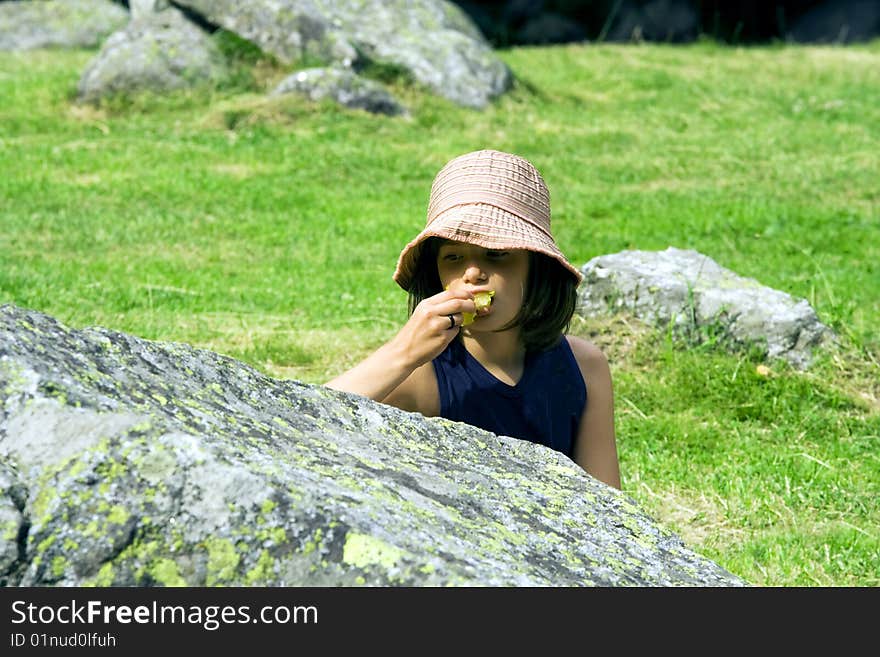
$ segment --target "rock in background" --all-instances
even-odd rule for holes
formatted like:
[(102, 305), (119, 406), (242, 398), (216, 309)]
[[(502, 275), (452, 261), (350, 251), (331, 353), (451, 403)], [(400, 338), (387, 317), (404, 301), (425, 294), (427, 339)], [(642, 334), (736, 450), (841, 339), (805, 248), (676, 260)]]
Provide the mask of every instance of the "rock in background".
[(226, 64), (217, 46), (204, 31), (192, 23), (177, 9), (168, 7), (158, 11), (133, 11), (132, 18), (125, 28), (114, 33), (104, 44), (101, 50), (84, 71), (78, 86), (78, 99), (90, 103), (113, 93), (139, 91), (162, 92), (219, 82), (226, 76)]
[(197, 13), (210, 23), (220, 26), (254, 43), (283, 62), (291, 63), (304, 58), (315, 58), (326, 63), (360, 68), (370, 63), (399, 66), (411, 73), (414, 79), (438, 94), (463, 106), (481, 108), (510, 88), (512, 81), (511, 71), (496, 56), (472, 20), (457, 6), (445, 0), (255, 0), (244, 2), (232, 0), (178, 0), (177, 4)]
[(268, 378), (238, 361), (181, 344), (151, 342), (104, 329), (71, 330), (46, 315), (9, 305), (0, 307), (0, 580), (8, 585), (416, 585), (561, 586), (584, 585), (744, 585), (741, 580), (687, 548), (679, 538), (657, 526), (628, 496), (591, 478), (565, 456), (540, 445), (488, 433), (463, 424), (424, 417), (323, 387)]
[[(436, 94), (465, 107), (482, 109), (512, 86), (513, 76), (466, 13), (448, 0), (250, 0), (243, 2), (227, 0), (130, 0), (130, 13), (108, 0), (27, 0), (20, 2), (0, 2), (0, 49), (18, 50), (48, 46), (93, 47), (104, 43), (100, 52), (90, 64), (79, 82), (79, 100), (91, 103), (116, 93), (160, 92), (222, 81), (226, 74), (226, 63), (210, 35), (220, 27), (250, 42), (286, 66), (313, 66), (318, 62), (331, 71), (344, 67), (352, 73), (325, 97), (351, 99), (353, 87), (376, 86), (376, 82), (352, 83), (349, 78), (371, 65), (398, 68)], [(404, 115), (403, 109), (388, 111), (396, 102), (370, 100), (365, 110)], [(321, 86), (326, 89), (327, 75)]]
[(326, 99), (330, 99), (345, 107), (394, 116), (406, 114), (407, 110), (379, 83), (359, 76), (348, 68), (338, 67), (334, 68), (313, 68), (299, 71), (281, 81), (271, 95), (280, 95), (290, 93), (296, 93), (316, 102)]
[(821, 322), (807, 301), (762, 285), (753, 279), (742, 277), (720, 266), (710, 258), (695, 251), (669, 248), (662, 252), (628, 251), (596, 257), (582, 267), (584, 279), (579, 290), (578, 313), (586, 317), (606, 316), (620, 312), (630, 314), (650, 324), (661, 326), (671, 325), (691, 339), (699, 339), (701, 329), (731, 346), (762, 348), (768, 358), (783, 358), (797, 368), (809, 367), (812, 357), (812, 349), (834, 338), (832, 331)]
[(124, 8), (107, 0), (44, 0), (31, 2), (0, 2), (0, 51), (23, 51), (41, 48), (86, 48), (97, 47), (112, 33), (126, 24), (130, 15)]

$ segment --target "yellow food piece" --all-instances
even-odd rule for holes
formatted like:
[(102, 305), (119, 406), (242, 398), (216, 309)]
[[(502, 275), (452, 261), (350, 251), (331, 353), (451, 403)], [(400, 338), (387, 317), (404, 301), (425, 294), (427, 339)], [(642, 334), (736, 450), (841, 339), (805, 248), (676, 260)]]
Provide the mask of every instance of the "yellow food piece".
[(475, 305), (478, 311), (482, 309), (488, 308), (491, 303), (495, 293), (493, 289), (493, 291), (483, 292), (477, 293), (474, 298)]
[[(475, 295), (474, 300), (477, 311), (487, 308), (491, 305), (495, 292), (493, 290), (488, 292), (482, 292)], [(474, 322), (476, 313), (463, 312), (462, 326), (466, 326)]]

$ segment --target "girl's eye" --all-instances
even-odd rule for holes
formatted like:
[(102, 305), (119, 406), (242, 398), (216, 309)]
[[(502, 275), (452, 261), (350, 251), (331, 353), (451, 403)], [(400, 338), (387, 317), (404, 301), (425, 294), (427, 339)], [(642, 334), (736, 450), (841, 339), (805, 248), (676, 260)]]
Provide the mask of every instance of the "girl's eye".
[(507, 251), (497, 251), (491, 250), (486, 252), (489, 258), (497, 259), (502, 258), (508, 255), (510, 253)]
[(453, 262), (460, 258), (457, 254), (451, 253), (447, 253), (442, 255), (441, 256), (441, 260), (449, 262)]

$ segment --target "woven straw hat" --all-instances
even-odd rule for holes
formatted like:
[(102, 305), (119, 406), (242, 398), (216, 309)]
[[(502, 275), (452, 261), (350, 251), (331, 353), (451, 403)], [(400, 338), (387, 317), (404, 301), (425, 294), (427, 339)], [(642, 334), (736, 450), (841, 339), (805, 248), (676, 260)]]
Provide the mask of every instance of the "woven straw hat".
[(434, 179), (428, 207), (426, 227), (401, 252), (393, 278), (404, 290), (409, 290), (422, 244), (431, 236), (464, 242), (490, 249), (523, 249), (542, 253), (555, 259), (573, 275), (579, 284), (583, 276), (564, 256), (557, 246), (551, 232), (550, 219), (549, 191), (541, 175), (531, 163), (517, 155), (491, 150), (481, 150), (459, 156), (445, 165)]

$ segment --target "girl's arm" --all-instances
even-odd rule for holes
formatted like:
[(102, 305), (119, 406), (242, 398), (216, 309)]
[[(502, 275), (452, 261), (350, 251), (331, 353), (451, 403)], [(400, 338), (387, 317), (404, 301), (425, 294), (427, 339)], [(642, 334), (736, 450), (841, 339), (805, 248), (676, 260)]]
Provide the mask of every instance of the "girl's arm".
[[(424, 300), (417, 306), (407, 322), (395, 337), (357, 365), (325, 384), (329, 387), (362, 395), (381, 402), (387, 401), (407, 410), (421, 410), (409, 407), (400, 394), (390, 396), (418, 369), (440, 354), (459, 331), (463, 312), (476, 312), (472, 293), (462, 290), (448, 290)], [(455, 326), (450, 326), (449, 314), (454, 316)]]
[(613, 389), (610, 369), (606, 358), (600, 349), (591, 343), (573, 336), (566, 336), (578, 363), (587, 389), (587, 404), (582, 416), (574, 451), (574, 459), (586, 472), (607, 484), (619, 489), (621, 485), (614, 427)]
[(417, 365), (413, 358), (408, 354), (399, 341), (395, 338), (382, 346), (365, 359), (352, 368), (326, 383), (327, 387), (363, 395), (377, 401), (383, 402), (396, 388), (413, 373)]

